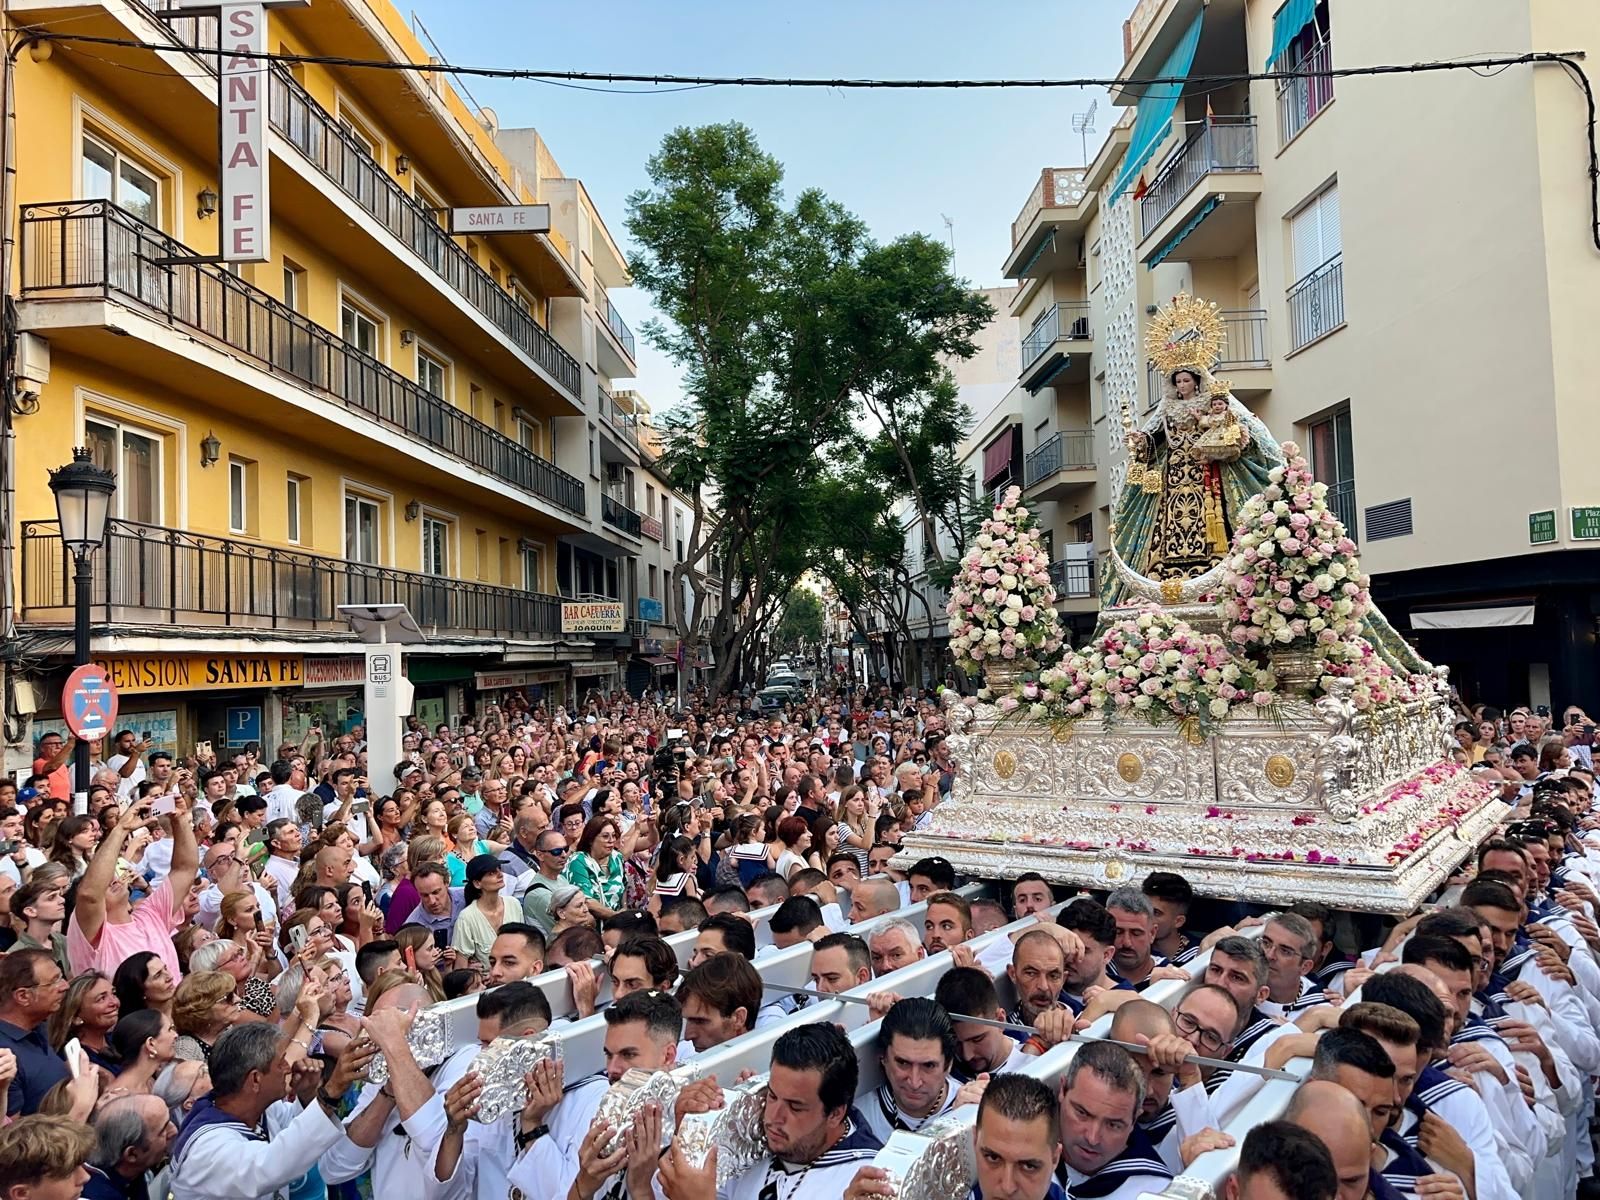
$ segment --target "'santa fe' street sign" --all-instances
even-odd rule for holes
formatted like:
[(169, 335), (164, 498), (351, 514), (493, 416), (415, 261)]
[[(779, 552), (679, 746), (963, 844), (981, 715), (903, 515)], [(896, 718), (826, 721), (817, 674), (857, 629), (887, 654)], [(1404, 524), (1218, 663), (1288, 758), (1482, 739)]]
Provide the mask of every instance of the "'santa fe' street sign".
[(453, 234), (546, 233), (550, 231), (550, 208), (546, 203), (533, 205), (462, 207), (449, 209), (449, 232)]

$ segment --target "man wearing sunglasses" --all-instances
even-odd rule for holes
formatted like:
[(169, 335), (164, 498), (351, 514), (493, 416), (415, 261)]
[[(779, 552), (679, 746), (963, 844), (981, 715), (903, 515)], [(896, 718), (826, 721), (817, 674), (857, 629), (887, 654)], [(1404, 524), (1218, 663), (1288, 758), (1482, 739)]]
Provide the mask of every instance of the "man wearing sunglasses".
[(569, 849), (566, 839), (559, 828), (551, 827), (539, 833), (534, 852), (535, 870), (525, 872), (513, 880), (513, 893), (519, 897), (528, 920), (549, 936), (553, 922), (550, 907), (554, 888), (562, 883), (561, 872), (566, 863)]

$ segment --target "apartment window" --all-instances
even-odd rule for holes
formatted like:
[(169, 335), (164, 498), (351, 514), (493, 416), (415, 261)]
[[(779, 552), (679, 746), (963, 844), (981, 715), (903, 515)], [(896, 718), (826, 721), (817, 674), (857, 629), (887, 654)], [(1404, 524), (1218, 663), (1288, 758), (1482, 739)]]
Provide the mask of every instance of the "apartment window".
[(81, 148), (81, 190), (83, 198), (107, 200), (153, 226), (160, 227), (160, 180), (156, 173), (133, 159), (109, 141), (85, 132)]
[(300, 544), (303, 536), (303, 500), (305, 488), (309, 481), (300, 476), (290, 474), (286, 481), (286, 540), (291, 544)]
[(447, 520), (425, 515), (422, 519), (422, 543), (421, 566), (423, 573), (436, 578), (446, 578), (450, 576), (450, 524)]
[(524, 543), (521, 551), (523, 583), (523, 589), (530, 592), (542, 592), (542, 548), (534, 544)]
[(377, 359), (382, 359), (381, 346), (382, 320), (345, 298), (341, 302), (341, 337), (359, 351)]
[(417, 353), (417, 381), (424, 390), (441, 399), (447, 399), (447, 367), (442, 361), (419, 349)]
[(161, 435), (96, 415), (85, 420), (85, 441), (95, 465), (113, 472), (118, 486), (112, 501), (112, 515), (131, 521), (158, 524), (162, 521), (163, 503), (162, 454), (163, 440)]
[(1291, 258), (1296, 281), (1288, 292), (1291, 350), (1299, 349), (1345, 323), (1344, 298), (1342, 282), (1342, 240), (1339, 193), (1336, 182), (1329, 185), (1290, 216)]
[(682, 562), (685, 558), (684, 529), (684, 513), (680, 510), (675, 510), (673, 514), (673, 527), (677, 561)]
[(589, 472), (592, 477), (598, 479), (596, 436), (596, 430), (594, 424), (588, 424), (588, 444)]
[(655, 597), (659, 595), (658, 588), (658, 576), (659, 570), (657, 565), (653, 564), (649, 564), (647, 568), (648, 592), (649, 597)]
[(1327, 504), (1352, 538), (1357, 537), (1357, 516), (1353, 456), (1353, 439), (1349, 407), (1344, 407), (1322, 420), (1308, 426), (1311, 464), (1315, 477), (1328, 486)]
[(517, 442), (527, 450), (538, 452), (538, 433), (535, 426), (525, 421), (518, 419), (515, 424), (515, 433)]
[(345, 498), (345, 558), (351, 562), (376, 566), (381, 562), (380, 547), (381, 511), (380, 501), (356, 494), (347, 494)]
[(285, 258), (283, 264), (283, 302), (290, 310), (304, 314), (306, 298), (305, 292), (306, 271)]
[(230, 458), (228, 462), (229, 502), (229, 532), (244, 534), (249, 532), (249, 504), (250, 464), (245, 460)]
[(1281, 144), (1287, 145), (1333, 99), (1333, 77), (1325, 72), (1331, 71), (1331, 35), (1327, 0), (1321, 0), (1316, 5), (1310, 21), (1294, 36), (1278, 59), (1273, 64), (1274, 69), (1296, 73), (1296, 77), (1279, 80), (1276, 87)]
[(490, 580), (489, 566), (490, 554), (488, 533), (482, 529), (476, 529), (474, 535), (477, 565), (477, 577), (481, 582)]

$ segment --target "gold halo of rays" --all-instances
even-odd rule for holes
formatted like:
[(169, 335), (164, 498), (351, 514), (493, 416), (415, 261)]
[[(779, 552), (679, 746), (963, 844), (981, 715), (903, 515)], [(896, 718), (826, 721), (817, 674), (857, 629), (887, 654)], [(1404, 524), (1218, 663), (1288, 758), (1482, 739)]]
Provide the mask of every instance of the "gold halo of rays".
[(1221, 358), (1226, 342), (1225, 324), (1215, 302), (1202, 301), (1186, 292), (1175, 297), (1171, 303), (1160, 308), (1146, 329), (1145, 340), (1146, 356), (1156, 367), (1164, 381), (1178, 368), (1197, 367), (1209, 373)]

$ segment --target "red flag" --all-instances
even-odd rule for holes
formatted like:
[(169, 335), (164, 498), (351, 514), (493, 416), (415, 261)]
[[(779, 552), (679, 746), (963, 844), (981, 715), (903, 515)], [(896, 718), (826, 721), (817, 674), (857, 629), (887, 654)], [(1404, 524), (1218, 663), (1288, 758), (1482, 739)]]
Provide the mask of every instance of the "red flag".
[(1141, 173), (1133, 193), (1133, 200), (1140, 200), (1144, 197), (1148, 190), (1148, 186), (1142, 173)]

